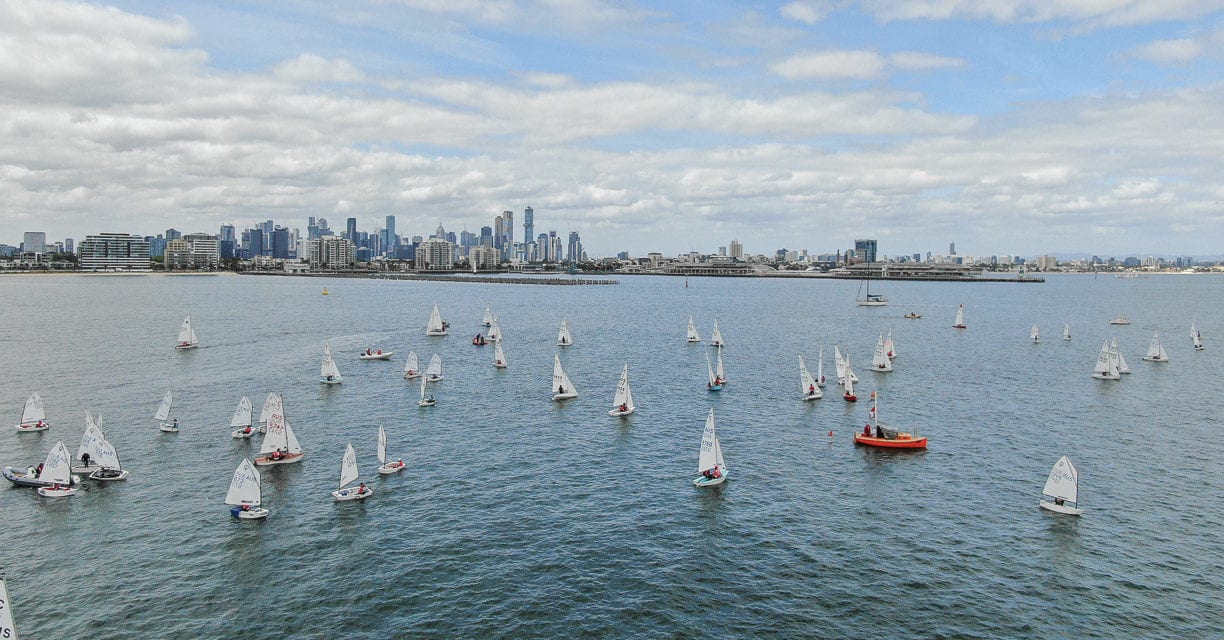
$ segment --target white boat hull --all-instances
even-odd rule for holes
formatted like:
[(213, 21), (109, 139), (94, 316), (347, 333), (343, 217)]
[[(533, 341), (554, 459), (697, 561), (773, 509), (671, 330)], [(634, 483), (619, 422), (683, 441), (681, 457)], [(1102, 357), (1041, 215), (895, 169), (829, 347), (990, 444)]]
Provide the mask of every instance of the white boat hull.
[(440, 337), (448, 335), (448, 332), (445, 330), (437, 331), (431, 330), (426, 332), (426, 336), (436, 337)]
[(115, 481), (122, 481), (127, 479), (129, 475), (129, 471), (125, 470), (120, 470), (118, 474), (114, 475), (102, 475), (103, 470), (99, 469), (88, 476), (91, 480), (106, 482)]
[(387, 351), (389, 352), (377, 353), (368, 355), (363, 353), (359, 355), (359, 359), (364, 360), (388, 360), (395, 353), (391, 351)]
[(431, 407), (436, 405), (436, 400), (423, 399), (418, 401), (418, 407)]
[(258, 431), (255, 429), (251, 429), (249, 432), (244, 429), (236, 429), (231, 434), (233, 438), (238, 439), (250, 439)]
[(263, 519), (267, 517), (269, 513), (269, 510), (260, 507), (256, 507), (245, 510), (238, 507), (231, 508), (231, 515), (239, 519)]
[(1154, 357), (1144, 356), (1141, 360), (1152, 362), (1167, 362), (1170, 360), (1166, 357), (1163, 358), (1159, 357)]
[(192, 344), (188, 345), (176, 345), (175, 348), (177, 350), (187, 350), (191, 349), (198, 348), (199, 344)]
[(1101, 380), (1120, 380), (1120, 375), (1114, 375), (1102, 373), (1093, 373), (1092, 376), (1093, 378)]
[(162, 423), (159, 427), (159, 431), (170, 433), (178, 433), (180, 430), (180, 428), (171, 424), (166, 423)]
[(1042, 500), (1040, 503), (1041, 508), (1049, 511), (1069, 515), (1082, 515), (1084, 510), (1080, 508), (1070, 506), (1065, 504), (1061, 505)]
[(726, 481), (728, 474), (724, 473), (718, 477), (714, 478), (699, 477), (693, 480), (693, 484), (697, 487), (701, 488), (706, 487), (711, 487), (720, 485)]
[(394, 462), (389, 462), (378, 467), (378, 473), (386, 475), (400, 472), (406, 468), (406, 464), (398, 461)]
[(434, 383), (442, 381), (445, 377), (441, 375), (436, 376), (432, 376), (427, 379), (427, 382)]
[(496, 361), (493, 365), (495, 368), (502, 369), (506, 368), (508, 366), (504, 363), (496, 363)]
[(359, 487), (351, 487), (332, 491), (331, 494), (337, 502), (343, 501), (364, 500), (372, 495), (372, 489), (365, 487), (364, 491), (359, 492)]
[(320, 383), (328, 385), (333, 385), (340, 384), (343, 380), (340, 378), (334, 378), (330, 380), (324, 378), (320, 378)]
[(701, 341), (700, 339), (690, 338), (688, 338), (687, 341), (689, 343), (700, 343)]
[(865, 300), (861, 300), (857, 302), (858, 306), (868, 306), (872, 307), (881, 306), (885, 306), (888, 304), (887, 301), (872, 300), (871, 301)]
[(559, 401), (574, 398), (578, 395), (576, 392), (566, 392), (568, 393), (555, 394), (551, 397), (555, 401)]
[(625, 411), (621, 411), (618, 409), (613, 409), (608, 412), (609, 415), (615, 417), (631, 415), (635, 411), (635, 407), (631, 407)]
[(101, 465), (78, 465), (70, 467), (70, 472), (75, 475), (87, 476), (98, 470), (102, 469)]
[(812, 401), (820, 399), (823, 397), (823, 394), (805, 394), (803, 398), (806, 401)]
[(45, 423), (41, 426), (34, 424), (27, 425), (23, 424), (16, 425), (15, 429), (19, 432), (27, 432), (44, 431), (50, 428), (49, 423)]
[(403, 377), (407, 380), (412, 380), (420, 377), (421, 374), (418, 372), (412, 372), (408, 373), (405, 373)]
[(78, 490), (74, 487), (60, 488), (42, 487), (38, 489), (39, 495), (46, 497), (67, 497), (75, 495)]

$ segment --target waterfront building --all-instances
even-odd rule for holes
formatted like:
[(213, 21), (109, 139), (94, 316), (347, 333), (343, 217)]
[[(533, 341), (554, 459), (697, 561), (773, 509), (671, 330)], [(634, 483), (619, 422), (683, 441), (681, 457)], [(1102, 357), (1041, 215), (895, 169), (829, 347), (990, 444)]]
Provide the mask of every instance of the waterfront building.
[(729, 246), (730, 257), (735, 260), (743, 260), (744, 256), (744, 252), (743, 245), (737, 240), (732, 240)]
[(570, 263), (580, 261), (582, 257), (582, 247), (578, 231), (569, 232), (567, 248), (566, 259)]
[(210, 234), (197, 233), (185, 235), (179, 239), (168, 241), (163, 264), (169, 269), (190, 269), (215, 268), (219, 265), (220, 255), (220, 248), (218, 238)]
[[(418, 270), (440, 270), (451, 269), (454, 263), (453, 252), (453, 245), (445, 240), (435, 237), (420, 243), (416, 250), (415, 257), (415, 265)], [(441, 232), (441, 226), (438, 231)]]
[(129, 234), (111, 233), (103, 233), (95, 235), (88, 235), (79, 245), (79, 268), (84, 271), (150, 271), (150, 259), (149, 244), (143, 237)]
[(856, 239), (854, 242), (854, 256), (868, 263), (872, 263), (877, 261), (877, 241), (873, 239)]
[(288, 228), (278, 227), (272, 232), (272, 257), (275, 259), (288, 259), (291, 257), (290, 244), (290, 232)]
[(469, 254), (469, 260), (477, 269), (484, 270), (493, 270), (498, 268), (500, 264), (500, 254), (495, 248), (488, 246), (479, 246), (473, 248)]
[(23, 237), (22, 248), (22, 252), (29, 253), (44, 253), (46, 250), (46, 232), (25, 232)]
[(356, 252), (353, 243), (345, 238), (330, 235), (312, 240), (306, 240), (306, 259), (312, 268), (344, 268), (354, 265), (356, 258)]
[(181, 239), (183, 233), (173, 228), (169, 228), (164, 231), (165, 240), (168, 242), (174, 240)]
[(523, 241), (528, 243), (532, 242), (535, 237), (534, 232), (534, 212), (532, 207), (529, 206), (524, 209), (524, 230)]

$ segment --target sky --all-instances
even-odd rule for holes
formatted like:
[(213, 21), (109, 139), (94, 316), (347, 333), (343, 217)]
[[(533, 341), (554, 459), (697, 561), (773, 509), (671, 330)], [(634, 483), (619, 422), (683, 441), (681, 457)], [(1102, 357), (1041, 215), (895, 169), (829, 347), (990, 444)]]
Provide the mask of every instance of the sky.
[(429, 235), (437, 225), (477, 232), (503, 210), (514, 210), (520, 240), (523, 208), (534, 207), (536, 233), (579, 231), (589, 255), (712, 252), (738, 238), (750, 255), (784, 248), (829, 253), (875, 237), (882, 255), (943, 252), (951, 241), (965, 255), (1112, 254), (1198, 255), (1224, 253), (1224, 10), (1219, 0), (802, 0), (775, 2), (547, 0), (388, 0), (219, 2), (0, 0), (0, 243), (18, 244), (24, 231), (45, 231), (51, 241), (101, 232), (216, 232), (223, 223), (245, 228), (265, 219), (305, 230), (307, 216), (324, 217), (339, 230), (348, 216), (369, 232), (393, 214), (401, 235)]

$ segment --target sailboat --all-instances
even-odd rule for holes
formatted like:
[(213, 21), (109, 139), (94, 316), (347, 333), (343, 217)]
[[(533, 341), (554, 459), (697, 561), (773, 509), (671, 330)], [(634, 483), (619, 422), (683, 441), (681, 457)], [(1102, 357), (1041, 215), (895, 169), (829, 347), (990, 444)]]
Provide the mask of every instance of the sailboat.
[(844, 390), (843, 399), (849, 402), (856, 402), (857, 398), (853, 390), (853, 385), (857, 378), (851, 367), (848, 352), (844, 359), (844, 364), (846, 375), (844, 382)]
[(39, 394), (34, 393), (27, 399), (23, 408), (22, 416), (20, 421), (16, 428), (17, 432), (23, 432), (44, 431), (49, 429), (49, 424), (46, 419), (43, 402)]
[(502, 333), (496, 317), (493, 318), (487, 336), (487, 340), (494, 342), (499, 342), (502, 338)]
[(577, 397), (578, 393), (568, 376), (563, 369), (559, 359), (559, 355), (554, 355), (554, 369), (552, 379), (552, 385), (551, 389), (555, 389), (552, 399), (556, 401)]
[(245, 519), (265, 519), (269, 513), (267, 509), (261, 507), (262, 497), (260, 472), (252, 465), (250, 460), (244, 459), (237, 467), (234, 474), (225, 499), (225, 504), (232, 505), (231, 514), (234, 518)]
[(491, 327), (495, 319), (491, 311), (490, 306), (486, 305), (484, 312), (482, 323), (484, 327)]
[(418, 402), (418, 407), (430, 407), (436, 405), (436, 401), (431, 393), (428, 397), (426, 397), (427, 385), (429, 381), (429, 377), (421, 377), (420, 394), (420, 398)]
[(386, 475), (396, 473), (403, 470), (406, 466), (403, 460), (399, 459), (391, 462), (387, 462), (387, 437), (382, 424), (380, 424), (378, 435), (378, 448), (377, 453), (380, 464), (378, 468), (378, 473)]
[(0, 572), (0, 638), (17, 640), (18, 636), (15, 624), (10, 600), (4, 575)]
[(419, 367), (418, 358), (414, 351), (410, 351), (405, 364), (403, 377), (410, 380), (420, 376), (421, 374)]
[(1067, 341), (1071, 340), (1071, 333), (1070, 328), (1068, 323), (1064, 323), (1063, 338), (1066, 342)]
[(71, 473), (86, 476), (101, 468), (97, 454), (98, 446), (105, 436), (89, 412), (85, 410), (85, 429), (81, 443), (78, 448), (77, 458), (81, 463), (71, 467)]
[[(1078, 507), (1078, 473), (1071, 461), (1064, 454), (1053, 467), (1042, 490), (1043, 495), (1055, 498), (1052, 502), (1044, 500), (1040, 501), (1040, 507), (1053, 512), (1071, 515), (1080, 515), (1085, 511)], [(1077, 505), (1073, 507), (1067, 504), (1068, 502)]]
[(883, 296), (879, 294), (873, 294), (870, 292), (871, 268), (871, 263), (867, 262), (867, 267), (864, 273), (864, 279), (861, 283), (860, 290), (861, 294), (865, 288), (865, 296), (856, 300), (859, 306), (884, 306), (888, 304), (887, 299)]
[(802, 355), (799, 355), (799, 366), (801, 382), (801, 390), (802, 396), (805, 401), (820, 399), (823, 395), (816, 381), (809, 372), (806, 366)]
[(1116, 380), (1120, 379), (1117, 363), (1111, 352), (1108, 340), (1105, 340), (1099, 353), (1092, 377), (1097, 379), (1106, 380)]
[(1037, 325), (1032, 325), (1030, 332), (1030, 338), (1033, 344), (1037, 344), (1041, 342), (1039, 329)]
[(1169, 359), (1163, 346), (1159, 339), (1158, 332), (1155, 331), (1147, 353), (1142, 359), (1146, 361), (1157, 362), (1168, 362)]
[(711, 392), (719, 391), (723, 388), (722, 380), (716, 376), (711, 360), (707, 353), (707, 368), (708, 376), (707, 389)]
[(343, 380), (337, 365), (330, 349), (329, 341), (325, 340), (320, 371), (320, 382), (324, 384), (340, 384)]
[(380, 348), (372, 349), (367, 347), (364, 351), (359, 352), (359, 359), (364, 360), (389, 360), (394, 353), (394, 351), (384, 351)]
[(725, 344), (719, 328), (717, 319), (715, 319), (711, 337), (711, 347), (721, 348)]
[(714, 413), (713, 407), (711, 408), (704, 428), (699, 453), (698, 473), (702, 475), (692, 481), (696, 487), (707, 487), (719, 485), (726, 481), (729, 474), (724, 459), (720, 443), (716, 433)]
[(199, 340), (192, 324), (190, 314), (182, 321), (175, 348), (181, 350), (196, 348), (199, 346)]
[(110, 442), (103, 437), (95, 444), (94, 459), (101, 467), (89, 474), (89, 478), (96, 481), (122, 481), (128, 477), (129, 472), (122, 468), (116, 449)]
[(892, 335), (892, 330), (890, 329), (884, 341), (885, 353), (889, 360), (895, 360), (897, 355)]
[(953, 327), (955, 328), (962, 329), (966, 328), (964, 321), (964, 304), (959, 304), (958, 309)]
[(372, 494), (372, 489), (362, 483), (356, 487), (346, 487), (346, 485), (358, 479), (359, 475), (355, 452), (349, 442), (343, 455), (338, 489), (330, 493), (336, 501), (364, 500)]
[(243, 439), (251, 437), (254, 433), (252, 418), (252, 405), (250, 400), (246, 396), (242, 396), (232, 416), (230, 426), (236, 428), (231, 434), (233, 438)]
[(847, 370), (852, 378), (852, 382), (859, 382), (859, 378), (847, 365), (848, 360), (842, 356), (839, 347), (835, 346), (835, 367), (838, 383), (844, 386), (846, 382)]
[(873, 391), (871, 395), (872, 405), (869, 410), (869, 415), (873, 421), (872, 425), (865, 428), (862, 433), (857, 433), (854, 438), (855, 444), (887, 448), (916, 449), (925, 449), (927, 445), (927, 438), (888, 428), (879, 423), (879, 412), (878, 393)]
[(690, 315), (687, 328), (687, 343), (699, 343), (701, 339), (698, 333), (692, 316)]
[(177, 417), (171, 419), (170, 416), (173, 400), (172, 391), (167, 391), (163, 398), (155, 415), (154, 419), (159, 422), (159, 429), (164, 432), (176, 433), (180, 430)]
[(444, 379), (444, 376), (442, 370), (442, 361), (439, 354), (435, 354), (431, 359), (426, 372), (426, 377), (429, 382), (438, 382)]
[(722, 349), (720, 345), (716, 353), (715, 366), (715, 375), (720, 385), (725, 385), (727, 381), (727, 377), (725, 374), (722, 355)]
[(58, 441), (49, 453), (43, 464), (39, 479), (49, 486), (43, 486), (38, 489), (38, 493), (45, 497), (65, 497), (74, 495), (77, 491), (76, 485), (76, 479), (71, 473), (70, 454), (62, 441)]
[(635, 406), (633, 402), (628, 375), (628, 366), (626, 362), (619, 379), (614, 399), (613, 407), (608, 413), (612, 416), (626, 416), (632, 414), (635, 410)]
[(568, 327), (567, 319), (564, 318), (560, 326), (557, 342), (558, 346), (569, 346), (573, 344), (573, 339)]
[(815, 379), (817, 387), (824, 387), (826, 380), (823, 371), (823, 346), (821, 346), (818, 357), (818, 370)]
[(879, 372), (891, 372), (893, 369), (891, 361), (886, 354), (884, 342), (883, 334), (880, 334), (873, 356), (872, 363), (872, 370)]
[(1198, 351), (1200, 350), (1204, 350), (1205, 348), (1201, 340), (1201, 336), (1196, 326), (1195, 320), (1192, 318), (1191, 330), (1191, 334), (1194, 350)]
[(267, 424), (267, 429), (261, 444), (260, 453), (254, 460), (255, 466), (262, 466), (300, 462), (304, 457), (304, 453), (284, 413), (283, 406), (283, 397), (277, 393)]
[(1132, 323), (1129, 318), (1120, 315), (1109, 321), (1109, 324), (1114, 325), (1128, 325)]
[(1118, 347), (1117, 339), (1116, 338), (1112, 338), (1110, 346), (1111, 356), (1116, 363), (1118, 372), (1121, 374), (1130, 374), (1131, 370), (1125, 360)]
[[(50, 487), (55, 484), (46, 472), (46, 461), (41, 465), (42, 471), (32, 465), (23, 472), (19, 472), (11, 467), (4, 467), (0, 472), (2, 476), (16, 486), (29, 487)], [(68, 469), (69, 477), (68, 485), (78, 485), (81, 479), (76, 475), (72, 475), (70, 465)], [(66, 459), (68, 455), (65, 447), (64, 454)]]
[(496, 368), (503, 369), (507, 367), (507, 363), (500, 339), (495, 342), (495, 357), (492, 365)]
[(437, 303), (435, 302), (429, 318), (426, 334), (428, 336), (447, 336), (447, 324), (442, 320)]

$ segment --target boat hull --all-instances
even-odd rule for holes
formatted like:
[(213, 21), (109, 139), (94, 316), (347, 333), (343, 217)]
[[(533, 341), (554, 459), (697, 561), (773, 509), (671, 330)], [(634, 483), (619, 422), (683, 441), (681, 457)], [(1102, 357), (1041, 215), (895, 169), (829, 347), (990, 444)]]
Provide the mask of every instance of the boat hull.
[(855, 439), (855, 444), (860, 445), (885, 448), (904, 449), (927, 449), (927, 437), (918, 438), (904, 434), (896, 439), (879, 438), (872, 436), (865, 436), (861, 434), (856, 434)]
[(445, 377), (442, 375), (435, 376), (429, 376), (427, 382), (434, 383), (442, 381)]
[(1141, 360), (1152, 362), (1167, 362), (1170, 360), (1166, 357), (1164, 358), (1156, 357), (1152, 357), (1144, 356)]
[(445, 330), (437, 331), (431, 330), (426, 332), (426, 336), (437, 337), (442, 337), (448, 335), (448, 332)]
[[(11, 467), (4, 467), (0, 472), (2, 476), (16, 486), (33, 487), (39, 488), (44, 487), (50, 487), (53, 483), (48, 482), (17, 472)], [(80, 484), (80, 477), (73, 474), (70, 478), (70, 485), (74, 486)]]
[(320, 379), (320, 383), (327, 385), (334, 385), (342, 383), (342, 378), (337, 377), (330, 380), (323, 378)]
[(508, 366), (504, 363), (496, 363), (496, 361), (493, 365), (495, 368), (502, 369), (506, 368)]
[(175, 348), (177, 350), (186, 350), (198, 348), (199, 345), (195, 344), (189, 345), (176, 345)]
[(551, 397), (554, 401), (558, 401), (570, 399), (577, 397), (579, 395), (575, 392), (567, 392), (565, 393), (555, 394)]
[(104, 469), (100, 469), (88, 475), (89, 479), (102, 482), (121, 481), (126, 480), (129, 475), (129, 471), (125, 470), (120, 470), (116, 475), (103, 475)]
[(62, 488), (41, 487), (38, 490), (39, 495), (46, 497), (67, 497), (75, 495), (77, 493), (78, 489), (74, 487)]
[(1043, 500), (1039, 502), (1041, 508), (1052, 512), (1078, 516), (1083, 514), (1084, 510), (1076, 507), (1072, 507), (1065, 504), (1061, 505)]
[(163, 432), (172, 433), (178, 433), (180, 430), (180, 428), (171, 424), (166, 424), (164, 423), (159, 426), (159, 430)]
[(1120, 380), (1121, 375), (1114, 375), (1098, 373), (1093, 373), (1092, 376), (1094, 379), (1105, 380)]
[(295, 454), (286, 454), (277, 459), (273, 459), (270, 454), (266, 454), (255, 457), (253, 462), (257, 466), (268, 466), (282, 464), (287, 464), (299, 462), (303, 459), (305, 453), (297, 453)]
[(418, 401), (418, 407), (431, 407), (436, 405), (436, 400), (423, 399)]
[(707, 384), (708, 391), (713, 392), (717, 392), (722, 390), (723, 385), (719, 384), (715, 385), (716, 384)]
[(963, 329), (967, 328), (967, 325), (961, 324), (954, 324), (952, 328)]
[(820, 399), (823, 397), (823, 394), (807, 394), (802, 398), (806, 401), (812, 401)]
[(398, 461), (384, 464), (378, 467), (378, 473), (386, 475), (397, 473), (405, 469), (407, 464)]
[(351, 487), (330, 492), (334, 499), (338, 502), (358, 500), (364, 500), (372, 495), (372, 489), (365, 487), (364, 491), (359, 491), (359, 487)]
[(263, 519), (267, 517), (269, 513), (267, 509), (259, 507), (252, 508), (248, 510), (244, 510), (239, 507), (233, 507), (231, 510), (232, 517), (239, 519)]
[(726, 473), (722, 473), (719, 477), (713, 478), (699, 477), (694, 479), (693, 482), (694, 486), (700, 488), (717, 486), (723, 484), (729, 475)]
[(88, 476), (96, 471), (102, 469), (102, 465), (94, 465), (75, 465), (70, 468), (70, 472), (73, 474), (83, 476)]
[(405, 373), (403, 377), (407, 380), (412, 380), (420, 377), (421, 374), (418, 372), (412, 372), (408, 373)]
[(359, 354), (359, 360), (388, 360), (395, 353), (390, 351), (389, 352), (379, 353), (367, 355), (365, 354)]
[(238, 439), (249, 439), (257, 432), (254, 428), (247, 432), (245, 429), (235, 429), (231, 434), (233, 438)]
[(700, 339), (696, 339), (690, 338), (686, 340), (688, 341), (687, 342), (691, 344), (696, 343), (700, 343), (701, 341)]
[(635, 407), (632, 407), (624, 411), (615, 408), (609, 411), (608, 414), (615, 417), (626, 416), (631, 414), (635, 412)]
[(888, 304), (887, 301), (872, 300), (861, 300), (857, 302), (858, 306), (875, 307), (881, 306), (885, 306)]
[(844, 394), (843, 399), (848, 402), (857, 402), (857, 396), (852, 394)]
[(15, 429), (19, 432), (31, 432), (44, 431), (50, 428), (49, 423), (44, 423), (41, 427), (36, 424), (29, 424), (31, 425), (22, 424), (16, 425)]

